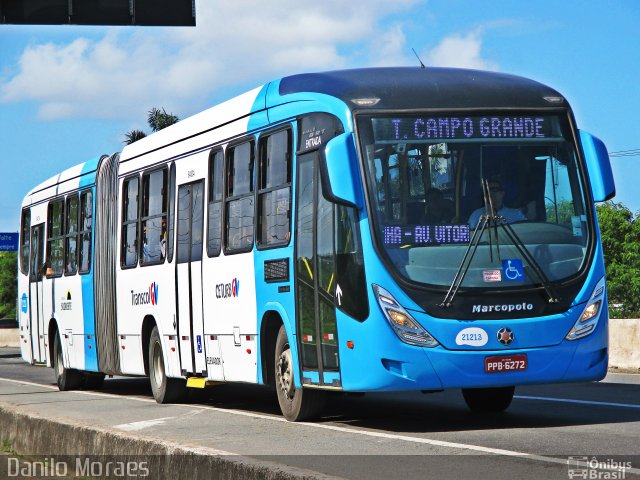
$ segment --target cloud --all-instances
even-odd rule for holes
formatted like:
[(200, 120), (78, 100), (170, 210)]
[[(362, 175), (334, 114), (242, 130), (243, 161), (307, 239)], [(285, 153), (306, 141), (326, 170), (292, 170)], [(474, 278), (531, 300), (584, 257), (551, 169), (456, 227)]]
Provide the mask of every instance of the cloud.
[(181, 115), (201, 108), (201, 103), (219, 90), (245, 84), (249, 88), (283, 75), (303, 71), (343, 68), (362, 61), (362, 57), (350, 57), (349, 53), (362, 44), (373, 44), (380, 38), (390, 39), (378, 60), (393, 58), (404, 40), (400, 27), (395, 24), (385, 30), (380, 23), (386, 16), (406, 9), (418, 0), (385, 1), (381, 0), (327, 0), (309, 5), (293, 0), (263, 3), (269, 7), (258, 9), (254, 0), (237, 0), (230, 2), (204, 0), (197, 3), (197, 28), (162, 29), (108, 28), (102, 39), (76, 38), (67, 43), (43, 43), (30, 45), (22, 53), (14, 76), (0, 80), (0, 102), (37, 102), (39, 119), (88, 118), (129, 119), (156, 104)]
[(431, 66), (452, 67), (491, 70), (497, 70), (497, 64), (483, 58), (481, 54), (482, 44), (482, 30), (476, 30), (465, 35), (456, 34), (446, 37), (425, 55), (427, 64)]
[(383, 32), (374, 39), (369, 46), (372, 53), (369, 66), (391, 66), (408, 65), (410, 61), (407, 57), (407, 52), (406, 37), (401, 24), (394, 24), (385, 32)]
[[(153, 106), (159, 106), (182, 117), (202, 109), (204, 104), (259, 85), (275, 78), (298, 72), (369, 66), (417, 65), (406, 40), (405, 28), (413, 6), (425, 0), (350, 0), (327, 0), (310, 4), (293, 0), (282, 0), (266, 3), (253, 0), (220, 1), (202, 0), (197, 3), (197, 28), (105, 28), (103, 38), (73, 38), (65, 43), (34, 43), (25, 48), (16, 66), (8, 69), (15, 74), (0, 79), (0, 102), (35, 102), (39, 120), (52, 121), (62, 119), (109, 119), (131, 121)], [(496, 70), (496, 65), (482, 57), (482, 29), (476, 29), (470, 33), (448, 36), (430, 50), (422, 51), (421, 57), (429, 66), (450, 66)], [(88, 31), (78, 27), (77, 32)]]
[(192, 80), (212, 75), (211, 68), (196, 59), (181, 58), (177, 55), (171, 58), (160, 42), (138, 41), (134, 38), (123, 39), (112, 31), (99, 41), (92, 41), (81, 37), (64, 46), (50, 43), (30, 46), (23, 52), (19, 62), (19, 73), (0, 87), (0, 101), (11, 102), (34, 100), (39, 103), (38, 118), (46, 120), (54, 120), (64, 118), (123, 118), (142, 105), (143, 112), (159, 98), (181, 99), (192, 98), (194, 89), (201, 88), (204, 84)]

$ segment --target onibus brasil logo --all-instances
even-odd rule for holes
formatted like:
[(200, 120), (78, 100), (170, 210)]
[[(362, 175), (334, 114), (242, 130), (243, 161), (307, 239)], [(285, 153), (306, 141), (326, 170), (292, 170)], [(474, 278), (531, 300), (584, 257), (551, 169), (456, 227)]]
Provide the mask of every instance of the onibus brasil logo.
[(133, 306), (142, 305), (148, 305), (150, 304), (154, 306), (158, 304), (158, 294), (159, 286), (154, 281), (149, 287), (147, 291), (141, 292), (135, 292), (131, 289), (132, 303)]

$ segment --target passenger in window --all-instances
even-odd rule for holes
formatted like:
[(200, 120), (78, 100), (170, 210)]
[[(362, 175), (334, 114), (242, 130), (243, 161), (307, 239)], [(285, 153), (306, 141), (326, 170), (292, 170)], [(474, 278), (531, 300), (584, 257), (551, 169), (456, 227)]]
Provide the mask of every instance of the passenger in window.
[(166, 256), (166, 232), (163, 232), (163, 234), (161, 234), (160, 243), (160, 250), (161, 260), (164, 260)]
[[(507, 223), (511, 223), (521, 221), (526, 221), (527, 218), (520, 209), (512, 208), (505, 206), (503, 202), (504, 201), (505, 191), (500, 181), (496, 180), (490, 180), (488, 183), (491, 201), (495, 214), (503, 218)], [(475, 227), (477, 225), (481, 215), (489, 214), (488, 208), (486, 205), (475, 210), (469, 217), (468, 223), (471, 227)]]
[(421, 223), (427, 225), (446, 224), (451, 222), (451, 220), (455, 214), (455, 210), (452, 202), (444, 198), (442, 191), (436, 188), (430, 188), (425, 195), (426, 202), (424, 215)]
[(142, 260), (143, 263), (148, 263), (153, 260), (151, 251), (151, 247), (149, 244), (148, 232), (147, 231), (147, 226), (144, 226), (143, 231), (143, 237)]
[(89, 271), (90, 251), (90, 247), (89, 238), (85, 237), (82, 242), (81, 261), (80, 269), (81, 273)]

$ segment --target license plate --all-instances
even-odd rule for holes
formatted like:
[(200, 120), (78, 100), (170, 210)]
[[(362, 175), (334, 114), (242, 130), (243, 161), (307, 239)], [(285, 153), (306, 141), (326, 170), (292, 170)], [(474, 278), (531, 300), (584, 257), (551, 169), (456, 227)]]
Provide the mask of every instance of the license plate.
[(518, 355), (496, 356), (485, 357), (485, 373), (495, 373), (517, 371), (522, 371), (527, 369), (528, 363), (526, 354), (516, 354)]

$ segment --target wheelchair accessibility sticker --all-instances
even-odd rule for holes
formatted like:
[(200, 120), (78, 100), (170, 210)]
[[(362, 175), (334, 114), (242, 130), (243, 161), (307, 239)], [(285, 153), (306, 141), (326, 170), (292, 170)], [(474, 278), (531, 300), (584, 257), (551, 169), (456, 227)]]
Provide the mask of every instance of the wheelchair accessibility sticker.
[(517, 259), (507, 259), (502, 261), (503, 281), (525, 281), (524, 268), (521, 260)]

